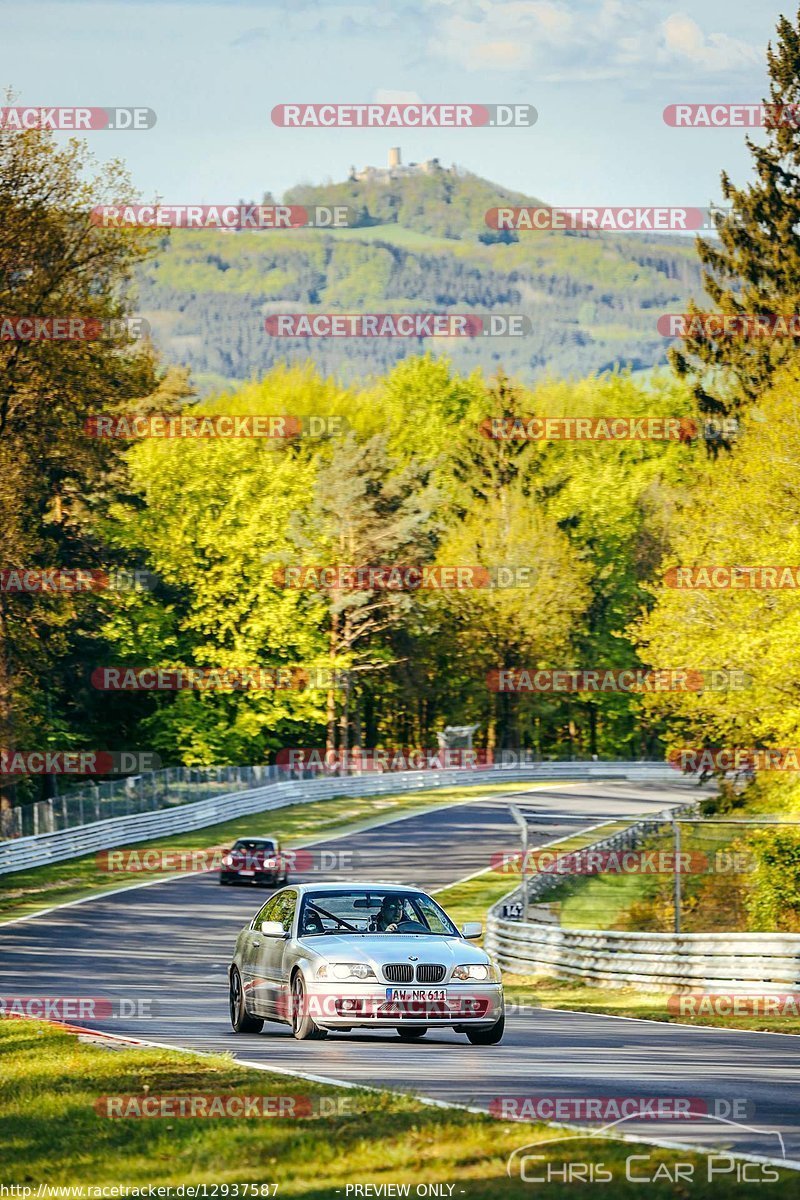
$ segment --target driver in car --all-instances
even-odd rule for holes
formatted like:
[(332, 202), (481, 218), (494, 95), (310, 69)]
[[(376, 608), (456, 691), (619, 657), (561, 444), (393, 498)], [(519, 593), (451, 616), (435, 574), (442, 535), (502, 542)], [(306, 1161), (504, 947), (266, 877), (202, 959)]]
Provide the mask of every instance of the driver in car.
[(396, 932), (402, 916), (402, 900), (395, 895), (384, 896), (381, 907), (375, 918), (375, 927), (377, 931)]

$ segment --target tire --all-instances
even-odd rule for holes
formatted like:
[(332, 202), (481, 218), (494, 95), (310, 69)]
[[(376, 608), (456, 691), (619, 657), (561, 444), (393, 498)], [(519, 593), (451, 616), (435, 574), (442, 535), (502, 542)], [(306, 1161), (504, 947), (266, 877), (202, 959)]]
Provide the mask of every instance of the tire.
[(475, 1028), (466, 1030), (466, 1034), (469, 1041), (474, 1045), (493, 1045), (497, 1044), (502, 1040), (504, 1032), (505, 1019), (503, 1014), (494, 1025), (482, 1028)]
[(219, 880), (219, 884), (222, 886), (228, 886), (230, 881), (226, 878), (220, 876)]
[(231, 1024), (235, 1033), (259, 1033), (263, 1028), (264, 1020), (250, 1015), (246, 1009), (240, 973), (237, 968), (233, 967), (230, 974), (229, 1004)]
[(294, 973), (291, 984), (291, 1024), (293, 1036), (298, 1040), (321, 1040), (327, 1037), (327, 1031), (319, 1027), (308, 1012), (302, 1013), (305, 1007), (306, 989), (302, 974), (299, 970)]
[(408, 1026), (397, 1028), (397, 1035), (404, 1041), (416, 1041), (423, 1037), (428, 1031), (427, 1026)]

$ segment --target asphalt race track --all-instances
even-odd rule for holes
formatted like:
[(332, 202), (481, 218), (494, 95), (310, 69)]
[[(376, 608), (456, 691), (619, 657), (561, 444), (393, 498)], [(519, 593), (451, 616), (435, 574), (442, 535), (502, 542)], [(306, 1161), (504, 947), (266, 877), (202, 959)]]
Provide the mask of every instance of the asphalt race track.
[[(284, 1026), (268, 1025), (260, 1035), (234, 1036), (228, 1018), (226, 971), (237, 932), (263, 902), (267, 893), (244, 887), (220, 888), (215, 874), (177, 876), (165, 882), (80, 903), (0, 927), (0, 995), (103, 997), (136, 1013), (92, 1020), (92, 1028), (178, 1046), (227, 1051), (248, 1062), (354, 1083), (389, 1087), (444, 1101), (487, 1107), (497, 1097), (681, 1097), (705, 1102), (708, 1111), (735, 1121), (633, 1121), (622, 1126), (627, 1134), (721, 1148), (779, 1159), (784, 1157), (800, 1164), (800, 1037), (698, 1028), (534, 1008), (510, 1015), (503, 1043), (497, 1047), (472, 1047), (463, 1036), (448, 1031), (426, 1036), (418, 1045), (402, 1043), (395, 1034), (333, 1034), (324, 1042), (296, 1042)], [(509, 799), (498, 797), (424, 813), (314, 846), (315, 851), (346, 852), (339, 875), (439, 888), (487, 867), (493, 854), (518, 849), (518, 832), (508, 812)], [(539, 844), (582, 826), (578, 821), (558, 822), (558, 814), (580, 815), (588, 826), (609, 814), (643, 813), (686, 801), (686, 790), (608, 783), (543, 786), (513, 798), (532, 820), (531, 843)], [(294, 874), (293, 881), (334, 876)], [(270, 813), (264, 814), (264, 833), (270, 833)]]

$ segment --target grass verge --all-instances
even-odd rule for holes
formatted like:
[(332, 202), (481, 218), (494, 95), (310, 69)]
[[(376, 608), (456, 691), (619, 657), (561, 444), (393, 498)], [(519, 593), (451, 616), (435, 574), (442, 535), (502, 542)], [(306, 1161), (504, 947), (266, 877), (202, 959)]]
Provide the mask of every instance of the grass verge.
[(689, 1012), (670, 1013), (668, 1005), (671, 992), (646, 992), (633, 988), (610, 988), (590, 985), (578, 980), (562, 980), (546, 976), (522, 976), (506, 973), (504, 979), (507, 1001), (522, 1003), (529, 1007), (540, 1007), (652, 1020), (661, 1022), (762, 1032), (800, 1034), (800, 1016), (756, 1016), (694, 1015)]
[[(673, 833), (668, 829), (645, 840), (641, 850), (664, 854), (664, 870), (659, 873), (602, 873), (563, 878), (548, 898), (559, 906), (560, 925), (566, 929), (598, 928), (606, 930), (671, 932), (674, 924), (674, 879), (670, 865), (674, 847)], [(681, 847), (692, 868), (681, 876), (681, 924), (684, 932), (749, 932), (746, 897), (752, 877), (732, 869), (742, 847), (738, 845), (736, 828), (710, 815), (703, 824), (683, 823)]]
[[(479, 920), (485, 923), (488, 909), (519, 885), (520, 875), (518, 866), (510, 862), (506, 870), (486, 870), (456, 885), (450, 885), (436, 891), (437, 899), (459, 924), (472, 920)], [(624, 828), (631, 821), (623, 819), (618, 822), (605, 823), (602, 828), (592, 832), (585, 831), (568, 836), (551, 844), (561, 853), (578, 850), (601, 838), (606, 837)]]
[[(232, 1195), (223, 1184), (277, 1184), (277, 1196), (319, 1200), (346, 1192), (347, 1185), (409, 1185), (411, 1196), (419, 1184), (439, 1184), (440, 1194), (476, 1200), (532, 1196), (531, 1182), (506, 1176), (506, 1162), (513, 1151), (543, 1139), (531, 1152), (545, 1157), (530, 1168), (563, 1170), (563, 1163), (601, 1164), (612, 1177), (601, 1189), (610, 1200), (641, 1194), (641, 1184), (626, 1182), (625, 1165), (629, 1155), (646, 1155), (635, 1163), (636, 1173), (658, 1177), (646, 1190), (653, 1200), (690, 1194), (700, 1200), (723, 1195), (718, 1182), (707, 1183), (708, 1164), (703, 1156), (588, 1137), (558, 1143), (565, 1131), (428, 1106), (392, 1093), (344, 1089), (249, 1069), (222, 1055), (206, 1056), (143, 1048), (106, 1048), (44, 1023), (0, 1018), (0, 1143), (3, 1147), (3, 1178), (10, 1183), (34, 1185), (84, 1186), (161, 1187), (207, 1184), (209, 1195)], [(301, 1116), (116, 1118), (104, 1115), (102, 1097), (171, 1097), (238, 1097), (270, 1097), (273, 1109), (305, 1113)], [(691, 1163), (695, 1174), (690, 1191), (671, 1182), (677, 1163)], [(729, 1182), (723, 1193), (744, 1197), (763, 1195), (763, 1185)], [(546, 1195), (558, 1198), (574, 1194), (575, 1183), (550, 1183)], [(780, 1196), (789, 1196), (798, 1179), (781, 1172)], [(307, 1115), (321, 1105), (325, 1116)]]

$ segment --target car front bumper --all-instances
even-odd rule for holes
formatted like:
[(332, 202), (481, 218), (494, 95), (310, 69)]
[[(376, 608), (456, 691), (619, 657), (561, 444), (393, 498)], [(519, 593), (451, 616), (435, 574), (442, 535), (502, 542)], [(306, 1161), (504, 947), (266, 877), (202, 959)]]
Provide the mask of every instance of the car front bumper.
[(258, 870), (252, 871), (249, 875), (234, 869), (225, 869), (220, 872), (221, 880), (228, 883), (251, 883), (275, 886), (283, 880), (280, 872), (272, 869), (264, 871)]
[(441, 988), (409, 989), (426, 992), (443, 990), (446, 994), (445, 1000), (405, 1000), (397, 1002), (387, 1000), (387, 989), (398, 991), (397, 985), (382, 984), (342, 983), (334, 988), (329, 982), (316, 981), (307, 985), (306, 1000), (309, 1012), (316, 1024), (326, 1028), (396, 1028), (405, 1025), (423, 1025), (427, 1027), (494, 1025), (504, 1013), (503, 987), (501, 983), (471, 983), (443, 984)]

